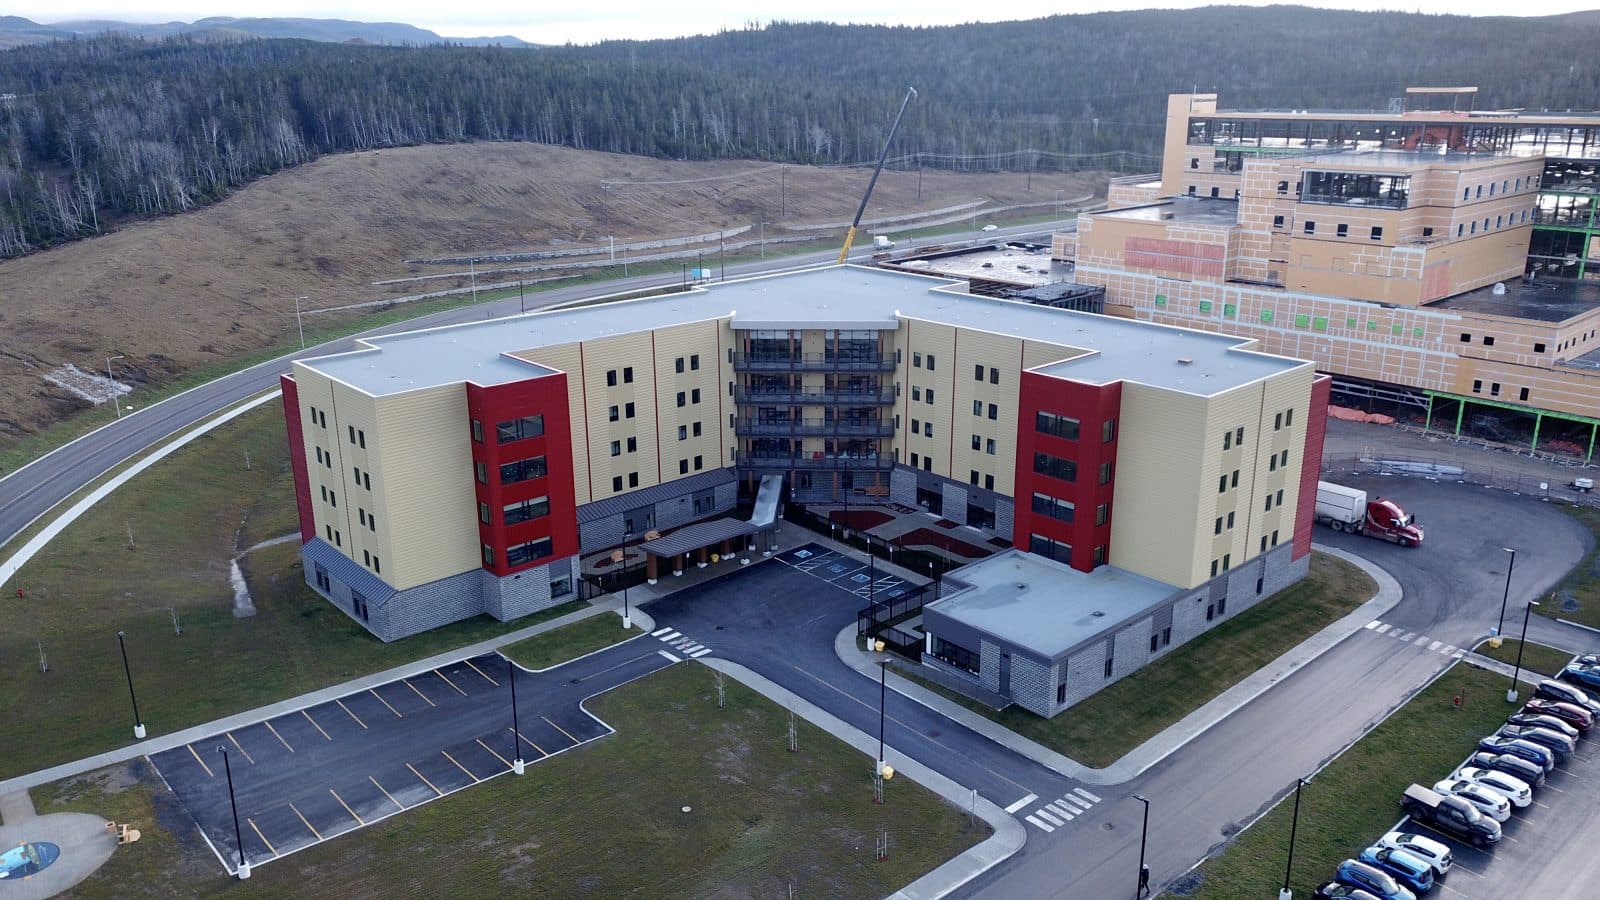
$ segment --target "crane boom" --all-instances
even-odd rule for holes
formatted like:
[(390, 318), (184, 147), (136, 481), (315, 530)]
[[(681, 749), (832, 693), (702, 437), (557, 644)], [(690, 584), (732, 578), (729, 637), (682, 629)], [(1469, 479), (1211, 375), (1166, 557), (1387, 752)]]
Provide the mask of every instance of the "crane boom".
[(888, 155), (890, 146), (909, 103), (916, 94), (914, 87), (909, 87), (908, 92), (893, 123), (884, 144), (878, 161), (846, 237), (838, 262), (841, 265), (845, 263), (871, 195)]

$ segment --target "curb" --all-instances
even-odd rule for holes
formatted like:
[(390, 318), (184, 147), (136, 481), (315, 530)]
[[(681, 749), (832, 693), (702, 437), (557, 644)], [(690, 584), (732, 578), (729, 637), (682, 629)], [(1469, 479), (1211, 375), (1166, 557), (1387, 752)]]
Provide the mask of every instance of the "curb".
[(1596, 634), (1600, 634), (1600, 628), (1596, 628), (1592, 626), (1586, 625), (1562, 618), (1558, 618), (1553, 621), (1566, 625), (1584, 630)]

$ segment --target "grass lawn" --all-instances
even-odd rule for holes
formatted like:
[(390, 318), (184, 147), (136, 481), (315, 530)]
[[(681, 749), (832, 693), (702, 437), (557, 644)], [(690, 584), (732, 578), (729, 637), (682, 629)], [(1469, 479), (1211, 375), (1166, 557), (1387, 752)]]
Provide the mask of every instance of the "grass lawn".
[(1022, 735), (1092, 767), (1104, 767), (1318, 631), (1370, 599), (1378, 590), (1372, 579), (1354, 565), (1314, 551), (1308, 577), (1175, 650), (1150, 665), (1095, 694), (1052, 719), (1044, 719), (1014, 705), (998, 712), (927, 681), (921, 683)]
[(604, 613), (528, 638), (501, 648), (501, 652), (526, 668), (536, 670), (548, 668), (604, 648), (643, 633), (637, 625), (626, 631), (622, 628), (621, 617), (609, 613)]
[[(1573, 658), (1573, 653), (1530, 642), (1522, 653), (1521, 664), (1525, 670), (1553, 677)], [(1508, 639), (1497, 649), (1486, 643), (1479, 645), (1475, 652), (1499, 660), (1508, 664), (1514, 664), (1517, 658), (1520, 641), (1515, 639)]]
[(1556, 609), (1543, 609), (1539, 612), (1551, 618), (1561, 618), (1600, 629), (1600, 510), (1587, 507), (1562, 507), (1564, 511), (1584, 525), (1598, 538), (1587, 556), (1566, 577), (1559, 586), (1558, 593), (1561, 602)]
[[(196, 440), (112, 494), (66, 530), (4, 587), (6, 627), (0, 629), (0, 766), (0, 779), (110, 749), (132, 740), (132, 718), (115, 634), (124, 629), (143, 720), (155, 736), (514, 630), (540, 620), (535, 616), (504, 624), (483, 616), (390, 644), (381, 643), (305, 586), (295, 541), (255, 550), (241, 560), (258, 614), (251, 618), (234, 619), (228, 563), (238, 550), (297, 530), (281, 403), (274, 400)], [(581, 607), (576, 603), (541, 614), (554, 617)], [(38, 642), (48, 658), (49, 672), (40, 673)], [(183, 634), (174, 634), (172, 612), (176, 612)], [(26, 588), (27, 599), (15, 598), (17, 586)]]
[[(1431, 786), (1470, 754), (1479, 738), (1499, 726), (1510, 709), (1503, 702), (1504, 676), (1459, 663), (1324, 769), (1303, 791), (1291, 884), (1296, 896), (1307, 896), (1328, 877), (1341, 860), (1352, 857), (1380, 836), (1400, 818), (1399, 797), (1412, 782)], [(1280, 803), (1256, 823), (1236, 837), (1222, 854), (1207, 861), (1183, 884), (1172, 888), (1173, 895), (1213, 900), (1275, 896), (1282, 883), (1293, 800)], [(1463, 710), (1452, 709), (1452, 697), (1459, 694), (1467, 698)]]
[[(230, 880), (188, 823), (141, 761), (132, 765), (145, 776), (121, 793), (106, 793), (130, 781), (127, 766), (33, 791), (39, 813), (65, 808), (55, 800), (132, 822), (145, 833), (142, 842), (119, 849), (108, 864), (72, 892), (79, 897), (226, 895), (276, 897), (303, 893), (354, 898), (497, 896), (536, 897), (788, 897), (850, 897), (883, 897), (988, 835), (990, 830), (916, 785), (897, 779), (887, 785), (885, 805), (872, 803), (870, 759), (800, 719), (798, 753), (786, 752), (786, 711), (729, 679), (726, 709), (717, 709), (711, 670), (685, 662), (624, 686), (588, 704), (619, 733), (530, 766), (522, 778), (506, 775), (254, 870), (248, 882)], [(880, 830), (889, 833), (890, 858), (880, 862), (874, 855)]]

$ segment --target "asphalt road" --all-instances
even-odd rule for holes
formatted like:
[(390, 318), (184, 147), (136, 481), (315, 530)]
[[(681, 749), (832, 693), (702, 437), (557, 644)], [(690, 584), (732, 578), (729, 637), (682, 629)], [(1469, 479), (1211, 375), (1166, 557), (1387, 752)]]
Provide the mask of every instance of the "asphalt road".
[[(519, 300), (509, 299), (454, 309), (397, 323), (319, 345), (237, 372), (116, 419), (108, 417), (108, 425), (0, 478), (0, 546), (76, 491), (128, 458), (240, 401), (278, 386), (278, 376), (289, 371), (292, 359), (314, 357), (353, 349), (358, 338), (510, 315), (520, 310)], [(537, 308), (594, 296), (676, 284), (682, 279), (676, 274), (656, 274), (551, 289), (536, 295)], [(838, 251), (822, 251), (727, 266), (727, 276), (742, 276), (834, 262)], [(981, 236), (985, 242), (1050, 234), (1053, 224), (1001, 229)], [(871, 248), (861, 248), (851, 256), (852, 263), (869, 260)], [(966, 239), (964, 235), (950, 235), (950, 241)], [(138, 393), (128, 398), (138, 404)]]
[[(509, 662), (499, 654), (487, 654), (162, 752), (150, 758), (230, 871), (236, 870), (239, 856), (221, 748), (228, 750), (245, 856), (251, 865), (260, 865), (508, 772), (514, 759)], [(517, 728), (522, 758), (530, 765), (612, 731), (580, 706), (584, 699), (672, 664), (655, 641), (640, 637), (546, 673), (517, 672)]]

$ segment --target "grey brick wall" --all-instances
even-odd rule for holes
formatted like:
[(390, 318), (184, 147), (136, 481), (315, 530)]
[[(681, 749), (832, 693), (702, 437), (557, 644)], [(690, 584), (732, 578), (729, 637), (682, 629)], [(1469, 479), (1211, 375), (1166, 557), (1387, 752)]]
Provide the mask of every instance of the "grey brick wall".
[(1068, 660), (1066, 679), (1067, 688), (1066, 703), (1062, 708), (1070, 706), (1095, 693), (1108, 683), (1103, 674), (1105, 643), (1097, 643), (1075, 654)]
[(1000, 693), (1000, 660), (1002, 649), (998, 644), (986, 639), (980, 639), (980, 667), (979, 678), (983, 687), (993, 692)]
[(957, 484), (940, 478), (943, 507), (943, 517), (961, 524), (965, 524), (967, 520), (967, 504), (968, 492), (965, 486)]
[(1038, 715), (1049, 717), (1054, 711), (1055, 680), (1052, 675), (1052, 667), (1025, 655), (1013, 653), (1011, 659), (1010, 687), (1012, 700), (1018, 705)]
[[(504, 577), (497, 577), (485, 570), (481, 574), (484, 611), (501, 621), (506, 621), (548, 608), (556, 604), (550, 593), (550, 565), (536, 567)], [(570, 560), (560, 560), (561, 564), (570, 565)]]
[(917, 474), (910, 469), (897, 466), (891, 470), (890, 481), (890, 498), (892, 502), (914, 508), (916, 507)]
[(995, 531), (997, 535), (1003, 538), (1014, 541), (1014, 505), (1012, 501), (997, 497), (995, 504)]
[(1117, 680), (1143, 667), (1149, 661), (1149, 638), (1152, 621), (1149, 617), (1130, 623), (1115, 634), (1114, 641), (1114, 656), (1112, 681)]
[(480, 584), (481, 570), (473, 570), (396, 593), (382, 606), (370, 610), (371, 621), (365, 624), (381, 640), (392, 641), (477, 615), (484, 611)]
[(620, 513), (590, 522), (580, 524), (580, 546), (586, 553), (619, 545), (624, 538), (624, 517)]

